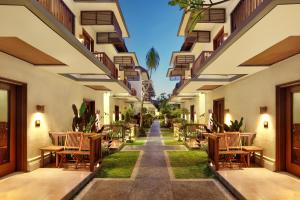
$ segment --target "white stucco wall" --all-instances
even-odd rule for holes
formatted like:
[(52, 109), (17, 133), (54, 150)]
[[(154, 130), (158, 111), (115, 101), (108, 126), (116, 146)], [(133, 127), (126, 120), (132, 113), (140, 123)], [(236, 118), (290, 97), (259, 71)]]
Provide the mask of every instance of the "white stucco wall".
[[(28, 121), (27, 128), (27, 141), (28, 145), (27, 149), (28, 169), (32, 170), (39, 167), (39, 163), (40, 153), (39, 148), (45, 146), (50, 145), (51, 141), (48, 132), (51, 131), (64, 131), (71, 130), (72, 120), (73, 117), (72, 104), (77, 104), (78, 110), (84, 98), (95, 100), (97, 110), (103, 111), (103, 94), (101, 93), (81, 85), (74, 81), (61, 76), (46, 71), (41, 68), (36, 67), (30, 64), (7, 55), (3, 53), (0, 53), (0, 76), (5, 78), (27, 83), (28, 87), (27, 116)], [(45, 105), (45, 113), (36, 113), (36, 105)], [(38, 128), (35, 127), (35, 121), (38, 117), (41, 121), (41, 126)]]
[[(276, 110), (275, 106), (276, 100), (276, 92), (275, 87), (277, 85), (297, 80), (300, 78), (300, 69), (299, 65), (300, 59), (300, 54), (282, 62), (276, 64), (265, 70), (240, 80), (225, 86), (221, 87), (206, 95), (206, 111), (213, 108), (213, 100), (225, 97), (225, 108), (230, 109), (230, 113), (225, 115), (225, 121), (232, 119), (239, 119), (244, 116), (245, 122), (245, 127), (246, 131), (257, 133), (254, 141), (254, 145), (261, 146), (264, 148), (265, 162), (265, 167), (274, 170), (276, 150), (275, 151), (276, 135), (275, 118)], [(261, 116), (259, 108), (262, 106), (268, 106), (268, 113)], [(269, 128), (263, 128), (263, 121), (269, 121)]]

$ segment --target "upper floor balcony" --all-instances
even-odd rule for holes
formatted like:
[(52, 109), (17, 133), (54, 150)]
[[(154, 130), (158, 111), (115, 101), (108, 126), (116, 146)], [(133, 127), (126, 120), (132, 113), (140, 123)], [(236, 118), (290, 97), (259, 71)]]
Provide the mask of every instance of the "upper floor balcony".
[(97, 32), (96, 37), (97, 44), (113, 44), (118, 52), (128, 52), (128, 50), (126, 46), (125, 42), (121, 35), (116, 32)]
[(186, 79), (182, 78), (181, 79), (178, 83), (177, 82), (174, 89), (173, 90), (173, 96), (177, 95), (178, 94), (178, 90), (186, 81)]
[(197, 73), (204, 65), (208, 59), (212, 54), (213, 51), (202, 51), (201, 53), (196, 60), (193, 65), (191, 69), (191, 76), (194, 77)]
[(63, 0), (35, 0), (38, 2), (47, 10), (61, 23), (72, 33), (75, 34), (75, 16), (65, 3), (64, 4)]
[(95, 29), (98, 32), (103, 32), (104, 29), (107, 32), (117, 33), (118, 35), (122, 36), (122, 32), (117, 20), (115, 16), (113, 11), (81, 11), (81, 25), (84, 26), (95, 26), (94, 30)]
[(104, 52), (94, 52), (95, 57), (110, 70), (111, 74), (112, 75), (114, 79), (118, 79), (118, 70), (115, 65), (110, 59)]
[(181, 51), (189, 51), (191, 50), (193, 45), (197, 42), (202, 43), (210, 43), (211, 39), (211, 32), (209, 31), (193, 31), (190, 33), (188, 33), (183, 44), (181, 48)]
[(231, 13), (231, 32), (233, 32), (243, 26), (247, 20), (255, 11), (265, 0), (240, 0), (240, 1)]
[(119, 65), (119, 70), (122, 71), (130, 70), (135, 68), (135, 63), (133, 58), (131, 57), (133, 56), (114, 56), (114, 63)]

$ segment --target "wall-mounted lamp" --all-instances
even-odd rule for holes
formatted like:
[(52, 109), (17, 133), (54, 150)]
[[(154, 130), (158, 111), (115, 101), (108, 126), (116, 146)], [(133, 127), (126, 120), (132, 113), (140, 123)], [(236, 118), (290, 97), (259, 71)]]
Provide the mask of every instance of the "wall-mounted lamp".
[(224, 109), (225, 114), (226, 113), (229, 113), (231, 111), (228, 109)]
[(40, 127), (41, 123), (40, 120), (35, 120), (35, 127)]
[(268, 121), (264, 121), (264, 128), (268, 128)]
[(268, 109), (267, 110), (267, 106), (263, 106), (261, 107), (260, 108), (260, 114), (266, 114)]
[(36, 108), (37, 112), (44, 113), (45, 111), (45, 106), (43, 105), (36, 105)]

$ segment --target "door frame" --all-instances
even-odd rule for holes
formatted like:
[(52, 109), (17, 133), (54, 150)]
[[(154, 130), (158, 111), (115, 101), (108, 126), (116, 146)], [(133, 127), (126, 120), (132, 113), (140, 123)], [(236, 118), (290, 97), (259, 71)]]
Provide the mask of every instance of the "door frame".
[(25, 83), (9, 79), (0, 77), (0, 82), (14, 85), (16, 88), (16, 141), (16, 171), (21, 171), (25, 172), (28, 171), (27, 168), (27, 84)]
[(286, 162), (286, 145), (287, 141), (286, 139), (287, 133), (286, 126), (288, 122), (286, 117), (287, 111), (286, 105), (287, 105), (286, 99), (288, 91), (288, 88), (292, 86), (300, 86), (300, 80), (296, 80), (298, 81), (288, 82), (290, 83), (281, 84), (276, 86), (276, 153), (275, 170), (278, 171), (287, 171)]

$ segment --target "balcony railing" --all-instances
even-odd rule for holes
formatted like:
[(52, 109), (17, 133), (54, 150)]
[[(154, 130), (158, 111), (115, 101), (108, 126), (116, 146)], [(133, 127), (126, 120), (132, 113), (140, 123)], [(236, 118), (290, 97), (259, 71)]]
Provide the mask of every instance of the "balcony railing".
[(103, 52), (94, 52), (95, 57), (110, 70), (112, 76), (116, 79), (118, 79), (118, 70), (115, 66), (114, 64), (107, 55)]
[(126, 46), (124, 39), (123, 41), (122, 35), (121, 35), (116, 32), (97, 32), (96, 38), (97, 44), (113, 44), (119, 53), (120, 52), (128, 52), (128, 50)]
[(75, 34), (75, 17), (73, 13), (72, 12), (62, 0), (37, 0), (37, 2), (38, 2), (46, 9), (61, 23), (72, 33)]
[(234, 9), (231, 14), (231, 32), (233, 32), (237, 29), (240, 28), (256, 9), (265, 1), (263, 0), (241, 0)]
[(136, 96), (137, 95), (137, 91), (133, 88), (131, 90), (131, 94), (132, 96)]
[(131, 90), (132, 89), (131, 86), (130, 82), (125, 78), (123, 81), (123, 82), (128, 89)]
[(183, 78), (177, 83), (176, 82), (175, 88), (173, 90), (173, 95), (177, 95), (178, 94), (178, 90), (187, 80)]
[(201, 53), (194, 63), (192, 68), (191, 70), (191, 74), (193, 78), (199, 70), (203, 67), (207, 60), (212, 54), (212, 51), (202, 51)]
[(210, 35), (210, 31), (193, 31), (187, 35), (183, 44), (181, 48), (181, 51), (190, 51), (195, 42), (204, 43), (210, 43), (211, 40)]
[(121, 29), (113, 12), (111, 11), (81, 11), (81, 25), (89, 25), (87, 26), (94, 25), (112, 25), (114, 28), (114, 32), (115, 32), (120, 35), (122, 35), (122, 33)]

